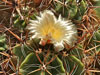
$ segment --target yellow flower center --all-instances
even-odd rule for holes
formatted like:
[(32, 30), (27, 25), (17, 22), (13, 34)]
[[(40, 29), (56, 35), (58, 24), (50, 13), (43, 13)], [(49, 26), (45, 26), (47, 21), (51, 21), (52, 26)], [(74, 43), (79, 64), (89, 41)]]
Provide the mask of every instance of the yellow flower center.
[(52, 39), (57, 40), (55, 41), (60, 41), (61, 39), (64, 35), (63, 28), (54, 26), (52, 25), (44, 25), (44, 26), (40, 28), (40, 32), (42, 36), (47, 36), (48, 38), (49, 40), (49, 38)]

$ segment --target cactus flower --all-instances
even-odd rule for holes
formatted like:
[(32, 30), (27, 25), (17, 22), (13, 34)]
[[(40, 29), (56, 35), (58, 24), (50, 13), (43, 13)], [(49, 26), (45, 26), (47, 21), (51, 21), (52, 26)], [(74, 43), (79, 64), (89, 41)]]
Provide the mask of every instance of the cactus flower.
[(74, 24), (72, 24), (72, 22), (68, 20), (65, 20), (59, 16), (58, 19), (56, 18), (53, 12), (49, 10), (46, 10), (42, 13), (40, 13), (40, 17), (38, 16), (36, 16), (37, 20), (30, 20), (30, 23), (27, 27), (28, 31), (29, 29), (31, 34), (32, 33), (33, 34), (31, 38), (33, 39), (34, 38), (39, 38), (41, 39), (40, 44), (42, 45), (46, 45), (44, 44), (50, 43), (54, 44), (55, 49), (61, 50), (65, 47), (64, 46), (65, 41), (70, 47), (73, 46), (73, 45), (77, 39), (77, 30)]

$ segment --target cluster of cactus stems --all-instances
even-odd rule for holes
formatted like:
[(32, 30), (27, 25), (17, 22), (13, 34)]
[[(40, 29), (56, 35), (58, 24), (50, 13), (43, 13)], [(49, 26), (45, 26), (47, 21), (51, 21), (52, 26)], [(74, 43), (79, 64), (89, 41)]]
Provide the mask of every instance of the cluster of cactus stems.
[[(100, 75), (100, 25), (100, 12), (99, 14), (100, 8), (100, 1), (98, 0), (1, 0), (0, 3), (0, 12), (2, 15), (0, 18), (0, 75)], [(71, 20), (74, 25), (76, 26), (77, 30), (77, 41), (72, 48), (67, 43), (64, 45), (64, 49), (59, 51), (56, 51), (53, 44), (52, 43), (48, 43), (42, 46), (40, 43), (41, 39), (40, 38), (36, 38), (30, 39), (30, 37), (34, 34), (29, 34), (29, 30), (26, 29), (30, 22), (29, 20), (36, 20), (36, 16), (39, 16), (41, 11), (42, 12), (46, 10), (49, 10), (53, 12), (56, 17), (59, 17), (59, 15), (68, 20)]]

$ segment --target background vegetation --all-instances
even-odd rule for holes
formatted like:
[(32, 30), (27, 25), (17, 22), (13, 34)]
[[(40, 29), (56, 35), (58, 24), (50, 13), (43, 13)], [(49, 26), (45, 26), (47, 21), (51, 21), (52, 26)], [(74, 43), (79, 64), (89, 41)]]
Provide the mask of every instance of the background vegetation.
[[(84, 75), (100, 75), (100, 0), (0, 0), (0, 75)], [(74, 47), (69, 49), (65, 48), (65, 49), (59, 52), (54, 51), (52, 45), (47, 45), (44, 47), (39, 45), (39, 39), (28, 40), (31, 35), (28, 34), (28, 30), (25, 29), (26, 27), (29, 23), (29, 19), (35, 19), (38, 14), (44, 10), (48, 10), (46, 9), (53, 11), (57, 18), (58, 17), (60, 13), (65, 19), (69, 19), (76, 25), (78, 32), (78, 38), (77, 42)], [(66, 47), (68, 47), (67, 44)]]

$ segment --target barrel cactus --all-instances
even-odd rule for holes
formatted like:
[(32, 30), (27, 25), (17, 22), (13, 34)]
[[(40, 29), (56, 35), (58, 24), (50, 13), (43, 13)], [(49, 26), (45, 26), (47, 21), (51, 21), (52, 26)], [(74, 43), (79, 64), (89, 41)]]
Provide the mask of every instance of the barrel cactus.
[[(100, 71), (100, 67), (98, 67), (100, 62), (100, 56), (99, 58), (100, 52), (100, 30), (99, 26), (100, 22), (99, 7), (100, 0), (32, 0), (27, 0), (23, 1), (17, 0), (2, 0), (0, 4), (2, 7), (2, 11), (11, 14), (9, 18), (9, 20), (3, 20), (5, 21), (0, 24), (1, 29), (0, 33), (2, 33), (0, 36), (0, 75), (99, 75)], [(6, 9), (8, 5), (9, 9)]]

